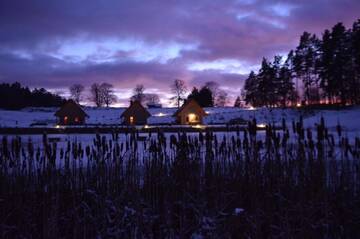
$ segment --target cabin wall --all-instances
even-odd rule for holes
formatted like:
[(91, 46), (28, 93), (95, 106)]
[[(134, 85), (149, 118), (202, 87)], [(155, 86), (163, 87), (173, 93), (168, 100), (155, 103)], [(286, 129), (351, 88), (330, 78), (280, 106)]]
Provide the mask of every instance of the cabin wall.
[[(181, 113), (177, 118), (177, 123), (179, 123), (183, 125), (190, 124), (202, 124), (203, 122), (203, 115), (201, 109), (200, 109), (196, 107), (189, 107), (188, 109), (184, 109)], [(189, 114), (195, 114), (198, 118), (198, 122), (196, 122), (192, 123), (187, 121), (187, 118)]]
[[(142, 107), (140, 103), (132, 103), (129, 107), (122, 115), (123, 121), (121, 122), (125, 125), (143, 125), (147, 124), (147, 120), (149, 117), (150, 116), (148, 112)], [(133, 121), (132, 123), (130, 119), (132, 117), (133, 117)]]
[(191, 123), (190, 121), (189, 123), (187, 119), (188, 115), (189, 114), (182, 114), (180, 118), (181, 118), (180, 124), (186, 125), (187, 124), (201, 124), (203, 123), (203, 119), (202, 115), (198, 113), (195, 113), (191, 112), (194, 114), (198, 117), (199, 120), (196, 122)]
[[(81, 116), (75, 117), (68, 116), (66, 120), (65, 121), (65, 116), (63, 117), (58, 117), (58, 124), (63, 125), (80, 125), (85, 124), (85, 117), (79, 117)], [(78, 120), (75, 119), (78, 118)]]
[[(135, 115), (136, 114), (132, 115), (128, 115), (123, 118), (123, 124), (128, 125), (143, 125), (147, 124), (147, 118), (149, 118), (145, 115), (139, 114)], [(130, 117), (132, 116), (134, 120), (133, 119), (133, 123), (130, 122)]]

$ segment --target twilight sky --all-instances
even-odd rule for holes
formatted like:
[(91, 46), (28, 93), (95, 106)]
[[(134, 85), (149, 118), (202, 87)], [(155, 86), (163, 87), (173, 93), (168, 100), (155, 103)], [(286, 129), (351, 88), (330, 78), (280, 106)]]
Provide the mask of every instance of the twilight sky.
[(0, 82), (18, 82), (31, 87), (44, 87), (66, 95), (68, 87), (73, 83), (81, 83), (88, 87), (95, 82), (107, 82), (114, 85), (122, 105), (126, 104), (132, 88), (137, 84), (144, 84), (147, 93), (158, 93), (162, 98), (162, 103), (168, 103), (169, 86), (175, 78), (186, 80), (189, 90), (194, 86), (199, 86), (207, 81), (216, 81), (233, 97), (239, 94), (244, 79), (250, 71), (257, 68), (263, 56), (271, 58), (276, 54), (284, 54), (295, 47), (302, 32), (307, 31), (321, 35), (322, 31), (341, 21), (348, 27), (360, 16), (360, 0), (191, 0), (18, 0), (1, 0), (0, 5)]

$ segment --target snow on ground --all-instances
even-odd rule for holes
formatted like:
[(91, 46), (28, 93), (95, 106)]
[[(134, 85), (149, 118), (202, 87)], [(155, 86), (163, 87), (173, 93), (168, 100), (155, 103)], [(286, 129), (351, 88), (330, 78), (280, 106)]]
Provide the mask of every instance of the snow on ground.
[[(305, 127), (312, 127), (320, 121), (321, 116), (323, 116), (327, 125), (330, 129), (334, 129), (339, 121), (346, 131), (360, 134), (360, 107), (354, 107), (337, 110), (317, 110), (304, 112), (297, 109), (283, 109), (279, 108), (273, 109), (262, 108), (254, 109), (246, 109), (230, 107), (213, 107), (211, 108), (204, 108), (208, 115), (204, 118), (204, 124), (225, 124), (234, 119), (239, 119), (250, 120), (255, 117), (258, 123), (270, 123), (281, 124), (282, 118), (285, 118), (288, 125), (291, 126), (291, 121), (299, 119), (300, 115), (303, 115)], [(0, 110), (0, 127), (22, 127), (41, 126), (54, 127), (56, 124), (56, 119), (54, 115), (56, 108), (27, 108), (17, 111)], [(87, 124), (92, 125), (115, 125), (121, 123), (120, 115), (126, 108), (104, 108), (86, 107), (85, 110), (88, 115)], [(173, 116), (177, 108), (154, 108), (149, 110), (152, 115), (148, 120), (148, 124), (172, 124), (175, 120)]]

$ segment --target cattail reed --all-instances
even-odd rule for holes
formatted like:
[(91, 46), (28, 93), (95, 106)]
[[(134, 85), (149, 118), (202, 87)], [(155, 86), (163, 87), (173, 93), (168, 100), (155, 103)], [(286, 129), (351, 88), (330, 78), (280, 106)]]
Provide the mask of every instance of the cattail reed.
[(89, 144), (80, 140), (50, 141), (51, 136), (44, 134), (37, 146), (31, 137), (27, 140), (21, 137), (2, 137), (0, 149), (0, 238), (37, 238), (188, 238), (199, 236), (207, 238), (355, 238), (360, 237), (359, 219), (360, 167), (360, 138), (350, 139), (345, 136), (339, 123), (336, 129), (338, 143), (329, 131), (323, 117), (314, 129), (304, 127), (301, 117), (297, 122), (292, 122), (292, 132), (283, 118), (280, 132), (274, 125), (268, 124), (264, 133), (258, 133), (256, 120), (251, 121), (246, 129), (216, 133), (209, 129), (195, 133), (176, 132), (170, 134), (159, 130), (155, 133), (140, 134), (136, 129), (120, 135), (116, 130), (109, 135), (95, 134)]

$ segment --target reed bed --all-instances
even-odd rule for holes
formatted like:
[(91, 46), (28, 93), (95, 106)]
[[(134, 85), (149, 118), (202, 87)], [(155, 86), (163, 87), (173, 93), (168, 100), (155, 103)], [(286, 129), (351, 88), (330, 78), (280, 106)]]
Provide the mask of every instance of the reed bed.
[(267, 126), (265, 134), (259, 135), (256, 129), (256, 121), (250, 122), (245, 132), (215, 134), (207, 130), (194, 134), (179, 133), (168, 135), (162, 132), (150, 133), (145, 139), (135, 130), (122, 137), (115, 131), (110, 136), (96, 134), (91, 144), (69, 140), (63, 146), (49, 142), (48, 136), (44, 134), (40, 146), (19, 136), (11, 138), (4, 136), (0, 145), (0, 238), (360, 238), (360, 162), (360, 138), (349, 139), (344, 136), (340, 124), (335, 132), (329, 133), (322, 118), (315, 129), (304, 129), (301, 118), (288, 129), (284, 119), (282, 130), (276, 131), (273, 126)]

